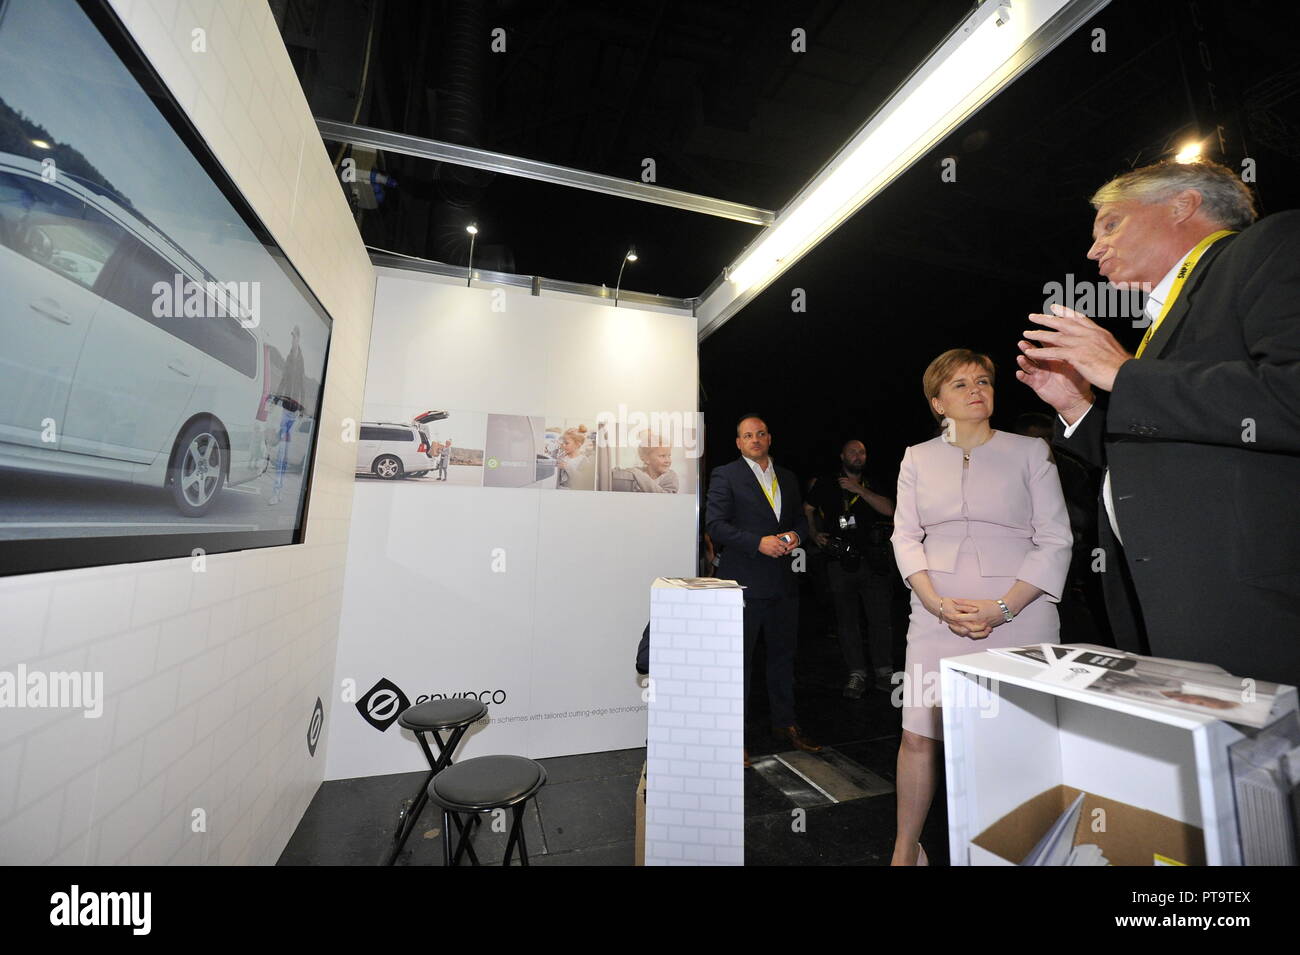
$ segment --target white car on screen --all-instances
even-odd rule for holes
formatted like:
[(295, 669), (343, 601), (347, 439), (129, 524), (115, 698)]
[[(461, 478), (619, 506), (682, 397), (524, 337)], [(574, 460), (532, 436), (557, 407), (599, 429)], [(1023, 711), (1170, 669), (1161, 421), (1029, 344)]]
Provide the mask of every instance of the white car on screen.
[(156, 285), (217, 281), (159, 230), (107, 190), (63, 172), (47, 182), (37, 161), (0, 152), (0, 340), (0, 466), (144, 485), (166, 490), (183, 516), (202, 517), (226, 487), (261, 476), (269, 464), (265, 399), (268, 389), (266, 352), (257, 329), (231, 315), (197, 318), (155, 317)]

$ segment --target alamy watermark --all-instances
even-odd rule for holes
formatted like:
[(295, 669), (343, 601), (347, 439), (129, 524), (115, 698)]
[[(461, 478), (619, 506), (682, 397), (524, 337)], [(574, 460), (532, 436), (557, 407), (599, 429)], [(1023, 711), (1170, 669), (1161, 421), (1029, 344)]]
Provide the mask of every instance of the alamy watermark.
[(682, 448), (688, 458), (699, 458), (703, 452), (703, 413), (688, 411), (650, 411), (632, 410), (625, 404), (620, 404), (616, 411), (602, 411), (596, 414), (596, 442), (598, 447), (643, 447), (648, 442), (660, 447)]
[(153, 284), (151, 290), (155, 297), (152, 304), (153, 318), (207, 318), (230, 317), (235, 319), (245, 328), (254, 328), (260, 325), (260, 281), (239, 281), (221, 282), (210, 280), (199, 282), (177, 272), (171, 283), (160, 281)]
[(86, 719), (100, 718), (103, 712), (103, 672), (53, 671), (28, 670), (25, 664), (19, 664), (15, 671), (0, 670), (0, 709), (15, 708), (82, 709)]
[(1049, 313), (1051, 304), (1061, 305), (1087, 315), (1099, 322), (1109, 319), (1129, 319), (1133, 328), (1146, 328), (1152, 320), (1145, 314), (1145, 297), (1149, 295), (1153, 287), (1150, 283), (1133, 284), (1121, 289), (1105, 281), (1076, 281), (1074, 273), (1067, 273), (1064, 282), (1048, 282), (1043, 285), (1041, 293), (1045, 296), (1042, 313)]
[(972, 709), (978, 711), (980, 718), (995, 718), (998, 714), (1000, 703), (999, 683), (996, 679), (980, 676), (968, 676), (953, 681), (951, 685), (953, 696), (948, 699), (942, 699), (941, 674), (938, 670), (924, 671), (920, 664), (913, 664), (910, 672), (906, 669), (895, 672), (890, 679), (895, 688), (890, 696), (893, 707), (913, 706), (936, 707), (940, 706)]

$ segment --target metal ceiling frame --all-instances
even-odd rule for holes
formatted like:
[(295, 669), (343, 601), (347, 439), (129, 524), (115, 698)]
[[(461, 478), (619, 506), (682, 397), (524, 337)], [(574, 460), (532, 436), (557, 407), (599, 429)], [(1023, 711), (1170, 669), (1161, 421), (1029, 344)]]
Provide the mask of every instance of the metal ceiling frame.
[[(718, 216), (765, 227), (731, 263), (739, 263), (760, 244), (770, 228), (780, 225), (897, 103), (915, 87), (933, 60), (973, 19), (988, 13), (980, 7), (994, 4), (1023, 9), (1035, 0), (978, 0), (970, 14), (962, 19), (778, 213), (747, 205), (475, 148), (318, 118), (316, 122), (323, 139), (430, 159)], [(699, 321), (699, 341), (716, 331), (777, 278), (1005, 88), (1106, 5), (1110, 0), (1066, 0), (1065, 4), (1036, 30), (985, 84), (983, 91), (923, 140), (913, 143), (896, 170), (857, 202), (843, 207), (803, 248), (786, 257), (772, 273), (750, 287), (738, 290), (727, 279), (730, 267), (721, 271), (700, 296), (682, 299), (624, 290), (618, 294), (622, 301), (690, 311)], [(475, 269), (470, 276), (497, 284), (529, 287), (537, 295), (541, 289), (613, 299), (607, 287)], [(457, 277), (468, 274), (465, 267), (371, 249), (373, 264)]]
[[(606, 287), (527, 275), (479, 269), (467, 270), (467, 267), (397, 253), (366, 246), (373, 266), (413, 271), (462, 279), (468, 278), (498, 286), (512, 286), (530, 289), (534, 296), (544, 290), (609, 300), (613, 304), (614, 291)], [(630, 303), (689, 312), (694, 317), (699, 298), (679, 298), (622, 289), (618, 294), (619, 303)]]
[(324, 140), (338, 142), (454, 164), (696, 212), (761, 226), (771, 225), (777, 215), (773, 211), (731, 201), (695, 194), (637, 181), (618, 178), (477, 148), (442, 142), (426, 138), (317, 118), (316, 123)]

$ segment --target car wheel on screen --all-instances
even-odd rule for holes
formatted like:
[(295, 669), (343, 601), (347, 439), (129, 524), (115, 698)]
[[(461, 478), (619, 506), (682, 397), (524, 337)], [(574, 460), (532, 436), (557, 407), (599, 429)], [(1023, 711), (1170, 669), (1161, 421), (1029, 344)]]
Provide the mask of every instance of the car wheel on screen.
[(399, 459), (389, 454), (376, 459), (373, 465), (373, 471), (380, 477), (386, 479), (393, 479), (400, 478), (403, 474), (403, 468)]
[(209, 420), (199, 420), (190, 424), (182, 434), (169, 475), (168, 482), (175, 507), (184, 517), (202, 517), (216, 500), (223, 486), (228, 460), (219, 432)]

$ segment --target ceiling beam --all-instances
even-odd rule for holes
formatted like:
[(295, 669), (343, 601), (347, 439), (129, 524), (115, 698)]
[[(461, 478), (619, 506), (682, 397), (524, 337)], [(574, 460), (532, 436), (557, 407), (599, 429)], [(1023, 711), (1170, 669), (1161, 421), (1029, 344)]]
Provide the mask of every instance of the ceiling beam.
[(761, 226), (769, 225), (776, 219), (773, 211), (730, 201), (680, 191), (664, 187), (522, 158), (478, 148), (442, 142), (421, 137), (317, 118), (316, 122), (324, 141), (343, 143), (449, 163), (681, 209)]

